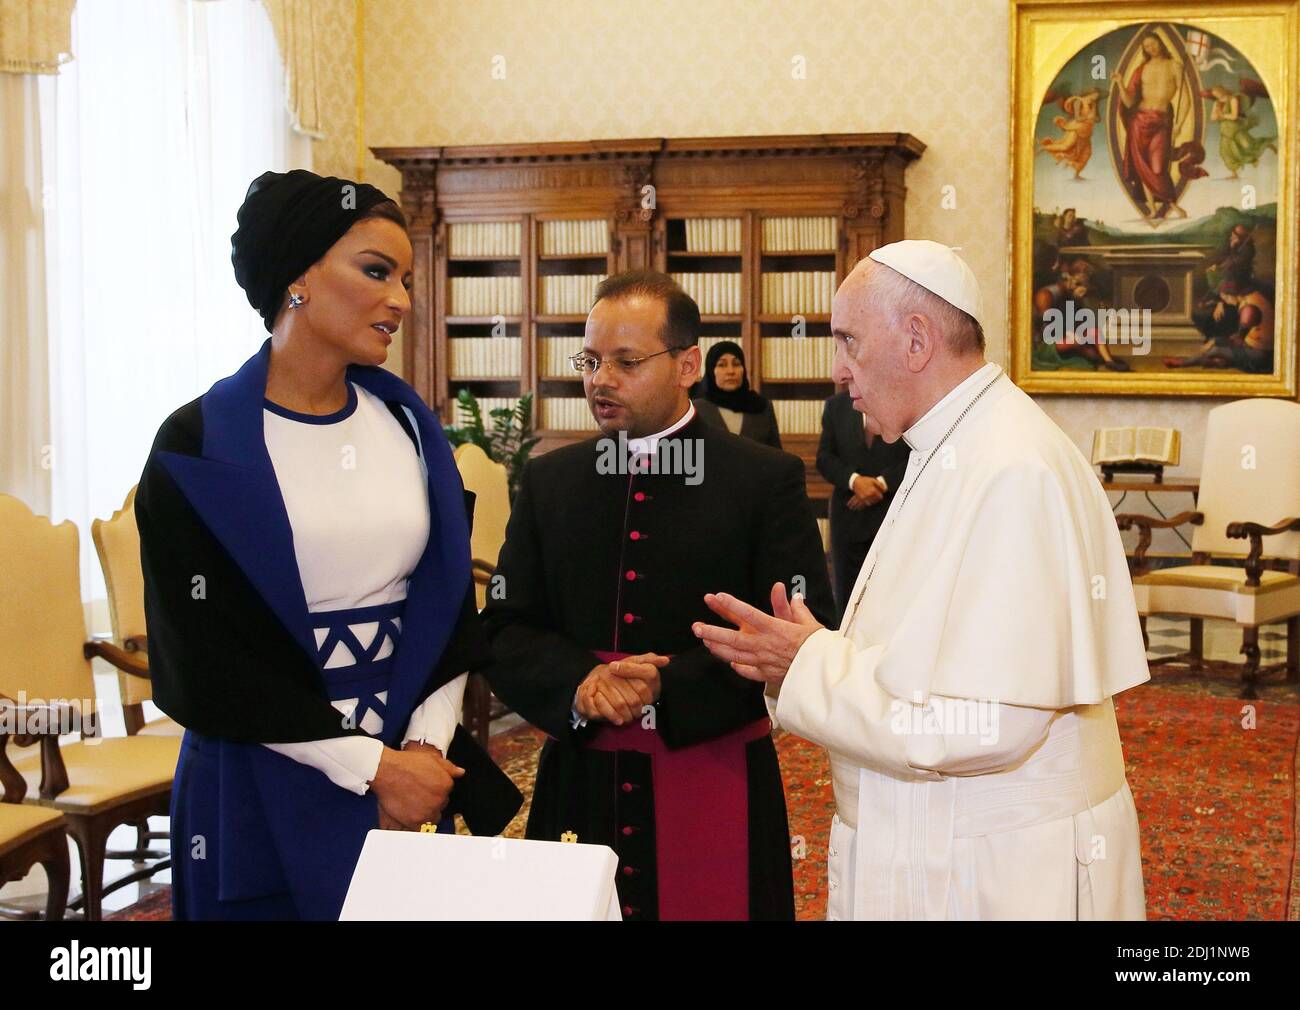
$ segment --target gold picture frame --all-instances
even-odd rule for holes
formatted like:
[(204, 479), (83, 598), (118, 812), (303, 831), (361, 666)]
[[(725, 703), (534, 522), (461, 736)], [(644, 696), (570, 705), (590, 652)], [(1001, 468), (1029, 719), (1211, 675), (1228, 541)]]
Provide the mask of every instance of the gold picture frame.
[(1295, 397), (1300, 166), (1295, 107), (1300, 97), (1300, 0), (1153, 3), (1080, 0), (1010, 0), (1011, 128), (1009, 327), (1012, 378), (1029, 393)]

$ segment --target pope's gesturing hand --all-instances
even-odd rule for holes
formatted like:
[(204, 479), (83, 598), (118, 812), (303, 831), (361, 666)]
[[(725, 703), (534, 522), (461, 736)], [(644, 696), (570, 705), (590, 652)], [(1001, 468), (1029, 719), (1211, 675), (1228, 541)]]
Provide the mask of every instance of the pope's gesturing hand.
[(704, 600), (707, 606), (721, 617), (737, 625), (736, 630), (695, 622), (691, 628), (714, 656), (729, 663), (737, 673), (749, 679), (779, 684), (786, 675), (795, 656), (808, 637), (823, 627), (810, 612), (800, 595), (788, 600), (784, 585), (777, 581), (771, 590), (772, 616), (726, 593), (705, 595)]

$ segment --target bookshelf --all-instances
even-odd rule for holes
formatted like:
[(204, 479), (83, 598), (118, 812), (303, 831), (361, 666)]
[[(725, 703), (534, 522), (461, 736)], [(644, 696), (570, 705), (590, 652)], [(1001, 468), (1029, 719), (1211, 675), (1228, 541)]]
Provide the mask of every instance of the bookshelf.
[(583, 400), (582, 382), (564, 360), (580, 347), (592, 292), (605, 275), (649, 266), (673, 275), (702, 307), (702, 353), (718, 340), (732, 339), (744, 347), (752, 385), (773, 400), (785, 447), (805, 459), (811, 496), (822, 499), (830, 492), (814, 468), (822, 401), (835, 390), (828, 377), (833, 350), (829, 322), (833, 291), (852, 265), (878, 245), (904, 237), (904, 171), (925, 149), (907, 133), (879, 133), (727, 138), (651, 139), (455, 147), (373, 148), (374, 155), (402, 172), (401, 202), (407, 215), (415, 254), (413, 306), (404, 329), (404, 374), (433, 408), (451, 422), (459, 390), (469, 387), (485, 405), (502, 405), (532, 391), (540, 452), (587, 437), (596, 429)]

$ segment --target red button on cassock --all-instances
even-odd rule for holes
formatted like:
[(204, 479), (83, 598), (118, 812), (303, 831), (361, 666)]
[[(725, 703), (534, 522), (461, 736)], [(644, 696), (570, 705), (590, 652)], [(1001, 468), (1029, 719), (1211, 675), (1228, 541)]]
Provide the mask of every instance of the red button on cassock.
[(622, 872), (625, 877), (629, 877), (633, 875), (635, 871), (633, 867), (628, 866), (623, 868)]
[(631, 782), (624, 782), (621, 787), (623, 792), (628, 793), (632, 791), (634, 787)]
[(629, 581), (634, 581), (637, 577), (637, 573), (633, 570), (628, 570), (625, 574), (625, 578)]
[(639, 491), (634, 493), (634, 500), (639, 502), (645, 500), (646, 496), (644, 492)]
[(639, 540), (641, 537), (641, 533), (635, 530), (631, 531), (629, 535), (631, 540)]
[(621, 833), (625, 836), (630, 836), (635, 833), (636, 829), (632, 826), (626, 826), (621, 829)]
[(623, 618), (624, 622), (628, 624), (632, 623), (635, 619), (635, 615), (631, 613), (624, 613)]
[(623, 906), (623, 912), (624, 916), (631, 916), (634, 912), (633, 906)]

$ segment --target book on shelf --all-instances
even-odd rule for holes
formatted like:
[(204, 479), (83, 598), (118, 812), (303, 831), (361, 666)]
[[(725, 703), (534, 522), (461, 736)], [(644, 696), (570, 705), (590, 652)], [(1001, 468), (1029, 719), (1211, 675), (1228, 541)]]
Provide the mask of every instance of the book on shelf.
[(1141, 463), (1145, 464), (1178, 466), (1180, 454), (1180, 433), (1177, 429), (1139, 426), (1133, 427), (1095, 429), (1091, 460), (1093, 465), (1102, 464)]
[(836, 226), (834, 217), (771, 217), (762, 219), (762, 249), (769, 252), (833, 252), (836, 244)]
[(771, 399), (779, 430), (782, 434), (819, 434), (821, 429), (821, 420), (824, 403), (822, 399), (791, 400), (786, 399)]
[(450, 315), (464, 316), (518, 315), (522, 310), (522, 291), (521, 278), (515, 274), (510, 276), (450, 277), (451, 303)]
[(589, 311), (594, 300), (596, 289), (605, 278), (603, 274), (587, 275), (543, 275), (538, 278), (540, 310), (542, 314), (557, 315), (567, 314), (584, 315)]
[(521, 352), (522, 342), (519, 337), (454, 337), (449, 342), (450, 358), (448, 368), (452, 379), (468, 376), (517, 378), (521, 370)]
[(542, 397), (541, 404), (542, 428), (552, 430), (574, 431), (597, 430), (598, 426), (589, 408), (585, 397)]
[(546, 221), (541, 222), (541, 251), (543, 255), (598, 255), (607, 254), (609, 249), (609, 222), (602, 218), (598, 219)]
[(520, 221), (510, 222), (452, 222), (447, 227), (449, 255), (453, 257), (499, 257), (508, 258), (520, 256), (522, 229)]
[(763, 272), (761, 283), (761, 312), (774, 314), (829, 314), (834, 294), (835, 280), (835, 271)]
[(741, 313), (741, 292), (742, 278), (738, 272), (678, 272), (670, 275), (696, 302), (702, 315), (736, 315)]
[(762, 374), (764, 379), (778, 380), (785, 379), (812, 379), (829, 381), (834, 351), (834, 340), (829, 337), (804, 337), (782, 336), (762, 338)]
[(741, 220), (736, 218), (696, 218), (685, 220), (686, 251), (693, 253), (715, 253), (724, 254), (739, 253), (741, 249)]
[(567, 377), (577, 375), (568, 359), (572, 355), (577, 353), (582, 349), (583, 336), (561, 336), (559, 337), (541, 337), (542, 352), (540, 357), (541, 375), (545, 378)]

